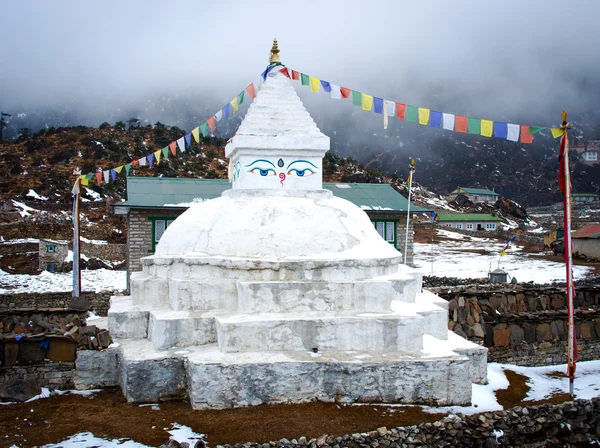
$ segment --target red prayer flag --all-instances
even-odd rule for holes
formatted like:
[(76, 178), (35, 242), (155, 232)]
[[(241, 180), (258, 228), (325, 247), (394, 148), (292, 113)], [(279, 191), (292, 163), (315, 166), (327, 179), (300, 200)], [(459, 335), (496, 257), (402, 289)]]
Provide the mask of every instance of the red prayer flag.
[(399, 120), (405, 120), (406, 110), (406, 106), (405, 104), (395, 103), (396, 115)]
[(294, 70), (292, 70), (292, 79), (295, 80), (300, 80), (300, 73)]
[(467, 131), (467, 122), (468, 120), (466, 116), (462, 116), (456, 115), (455, 118), (455, 131), (458, 132), (466, 133)]
[(280, 70), (280, 71), (285, 77), (286, 75), (286, 77), (291, 79), (290, 76), (290, 75), (287, 68), (285, 67)]
[(135, 160), (130, 163), (130, 165), (131, 167), (139, 165), (139, 159), (137, 160)]
[(255, 84), (250, 84), (245, 90), (249, 95), (253, 100), (256, 96), (254, 85)]
[(175, 141), (171, 143), (170, 142), (169, 147), (171, 152), (175, 157), (176, 153), (176, 143)]
[(529, 131), (530, 126), (528, 125), (521, 125), (521, 130), (520, 134), (521, 134), (520, 142), (526, 144), (531, 144), (533, 141), (533, 136)]
[(565, 162), (565, 158), (569, 155), (567, 155), (565, 150), (566, 146), (566, 138), (564, 133), (560, 141), (559, 156), (559, 166), (558, 181), (559, 187), (564, 197), (566, 191), (566, 183)]
[(213, 116), (207, 120), (207, 123), (212, 131), (214, 132), (216, 128), (215, 121), (215, 117)]
[(102, 172), (97, 172), (95, 173), (96, 179), (98, 184), (102, 184), (103, 174)]
[(341, 96), (345, 99), (349, 97), (352, 90), (344, 87), (340, 87)]

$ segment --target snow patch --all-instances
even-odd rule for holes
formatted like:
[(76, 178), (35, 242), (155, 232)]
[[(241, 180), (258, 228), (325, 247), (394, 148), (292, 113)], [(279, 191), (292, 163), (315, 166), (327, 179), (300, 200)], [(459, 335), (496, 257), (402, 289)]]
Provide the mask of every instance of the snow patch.
[(28, 193), (26, 195), (27, 197), (31, 197), (38, 200), (46, 201), (50, 198), (40, 195), (32, 189), (30, 189)]

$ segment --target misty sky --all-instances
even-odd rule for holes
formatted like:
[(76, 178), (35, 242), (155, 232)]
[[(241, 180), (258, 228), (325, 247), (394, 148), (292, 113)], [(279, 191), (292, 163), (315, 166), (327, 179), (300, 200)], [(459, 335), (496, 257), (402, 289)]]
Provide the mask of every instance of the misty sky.
[(564, 2), (544, 0), (480, 1), (470, 0), (440, 1), (409, 0), (371, 1), (201, 1), (197, 0), (57, 1), (12, 0), (1, 3), (0, 109), (14, 112), (67, 104), (90, 117), (95, 126), (105, 120), (109, 110), (141, 110), (148, 101), (160, 102), (162, 98), (207, 96), (219, 107), (259, 76), (266, 66), (273, 36), (279, 39), (282, 61), (291, 68), (374, 95), (423, 107), (493, 119), (521, 119), (525, 113), (535, 119), (559, 113), (562, 107), (572, 108), (571, 113), (591, 98), (589, 89), (597, 86), (600, 79), (600, 3), (596, 0)]

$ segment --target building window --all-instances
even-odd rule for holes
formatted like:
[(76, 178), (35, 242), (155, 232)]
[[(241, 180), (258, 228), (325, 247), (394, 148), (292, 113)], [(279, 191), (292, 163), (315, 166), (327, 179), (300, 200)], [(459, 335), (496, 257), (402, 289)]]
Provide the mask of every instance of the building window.
[(46, 270), (49, 272), (54, 273), (56, 272), (57, 264), (56, 262), (47, 262), (46, 265)]
[(454, 226), (450, 223), (448, 223), (447, 222), (446, 227), (451, 228)]
[(496, 223), (486, 223), (486, 229), (489, 230), (495, 230), (496, 228)]
[(54, 245), (46, 245), (46, 252), (49, 253), (55, 253), (56, 251), (56, 246)]
[(463, 227), (462, 223), (457, 223), (456, 225), (456, 229), (462, 229)]
[(395, 247), (396, 241), (396, 221), (373, 221), (374, 226), (381, 237), (386, 241), (394, 245)]
[(152, 246), (149, 252), (155, 252), (156, 245), (157, 245), (166, 230), (169, 226), (176, 218), (174, 217), (149, 217), (148, 219), (152, 221)]
[(467, 223), (466, 226), (466, 230), (473, 230), (473, 224), (471, 223)]
[(598, 159), (598, 153), (596, 152), (584, 152), (583, 155), (583, 159), (587, 161), (597, 161)]

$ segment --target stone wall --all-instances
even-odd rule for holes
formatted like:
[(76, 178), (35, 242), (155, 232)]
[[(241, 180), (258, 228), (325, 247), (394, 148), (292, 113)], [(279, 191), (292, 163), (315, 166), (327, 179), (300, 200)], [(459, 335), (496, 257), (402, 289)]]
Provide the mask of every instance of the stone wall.
[(20, 310), (25, 309), (29, 310), (36, 309), (42, 310), (53, 309), (73, 309), (86, 311), (89, 309), (102, 316), (106, 316), (109, 307), (110, 297), (115, 293), (107, 291), (105, 292), (83, 292), (79, 299), (71, 297), (71, 292), (31, 293), (9, 294), (0, 294), (0, 312), (11, 310)]
[(47, 387), (51, 389), (57, 389), (66, 390), (74, 388), (75, 362), (48, 362), (48, 363), (32, 365), (21, 365), (9, 367), (0, 367), (0, 391), (4, 391), (16, 382), (24, 380), (36, 383), (41, 387)]
[(94, 244), (81, 241), (81, 253), (90, 258), (94, 258), (102, 260), (118, 261), (122, 261), (126, 259), (127, 244)]
[[(470, 287), (434, 288), (430, 289), (449, 301), (449, 329), (460, 335), (489, 348), (488, 361), (508, 362), (523, 365), (541, 365), (549, 363), (557, 364), (566, 362), (567, 318), (564, 289), (556, 287), (537, 287), (524, 284), (509, 289), (504, 285), (480, 285), (476, 288)], [(600, 288), (593, 286), (577, 287), (577, 295), (574, 301), (576, 309), (576, 329), (579, 347), (580, 360), (597, 359), (600, 352)]]
[(573, 253), (580, 256), (584, 256), (593, 259), (600, 260), (600, 239), (582, 238), (573, 238), (572, 241), (573, 249)]
[(13, 255), (17, 254), (38, 253), (39, 251), (39, 242), (25, 242), (23, 243), (0, 243), (0, 255)]
[(258, 448), (298, 446), (317, 447), (410, 447), (417, 446), (440, 447), (481, 447), (514, 446), (540, 447), (545, 446), (597, 446), (600, 435), (600, 397), (589, 400), (578, 400), (557, 405), (550, 404), (525, 408), (517, 407), (504, 411), (486, 412), (481, 414), (464, 416), (452, 415), (432, 423), (389, 429), (381, 427), (369, 432), (357, 433), (337, 437), (325, 435), (318, 438), (308, 439), (304, 437), (290, 440), (284, 439), (263, 443), (239, 443), (235, 445), (218, 445), (217, 448)]

